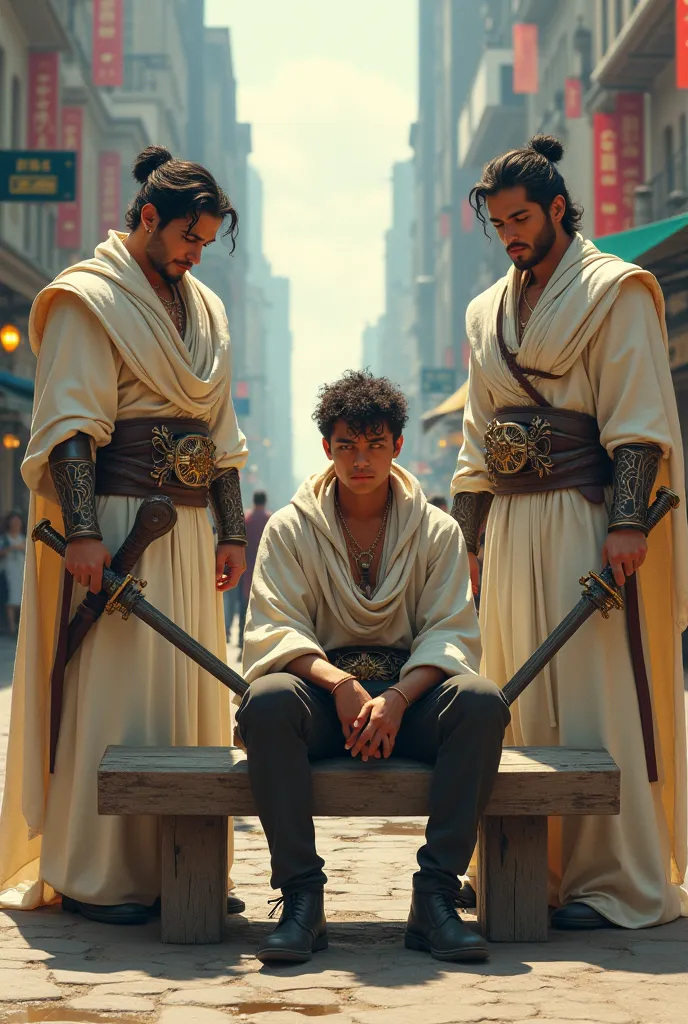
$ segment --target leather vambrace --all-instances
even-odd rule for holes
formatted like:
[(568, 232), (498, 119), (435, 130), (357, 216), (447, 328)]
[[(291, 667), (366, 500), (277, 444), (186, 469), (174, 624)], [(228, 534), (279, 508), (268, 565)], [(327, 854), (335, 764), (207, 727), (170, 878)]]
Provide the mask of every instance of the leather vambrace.
[(234, 467), (227, 471), (213, 480), (210, 486), (210, 502), (217, 527), (218, 543), (234, 543), (246, 545), (247, 541), (245, 520), (240, 487), (239, 473)]
[(457, 493), (454, 498), (451, 514), (461, 529), (468, 551), (477, 555), (479, 550), (480, 540), (487, 518), (493, 498), (491, 493), (482, 491), (477, 493), (467, 492)]
[(646, 522), (650, 499), (662, 456), (662, 450), (657, 445), (639, 443), (617, 447), (614, 451), (614, 477), (613, 494), (608, 531), (623, 529), (640, 529), (647, 537), (648, 531)]
[(90, 437), (83, 433), (78, 433), (55, 446), (49, 456), (49, 468), (62, 513), (64, 525), (65, 539), (69, 541), (86, 538), (102, 540), (102, 536), (97, 519), (95, 485), (95, 464), (92, 457)]

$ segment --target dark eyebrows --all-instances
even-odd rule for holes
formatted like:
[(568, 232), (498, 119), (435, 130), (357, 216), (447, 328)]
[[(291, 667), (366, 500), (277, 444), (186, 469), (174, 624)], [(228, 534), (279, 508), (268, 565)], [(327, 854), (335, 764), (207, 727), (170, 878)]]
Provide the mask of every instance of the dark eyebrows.
[(184, 232), (185, 237), (193, 240), (201, 242), (205, 245), (209, 245), (215, 242), (216, 238), (206, 240), (194, 232), (188, 230)]
[[(525, 208), (523, 208), (509, 214), (506, 219), (509, 220), (527, 213), (530, 212)], [(495, 218), (491, 217), (490, 219), (491, 223), (502, 222), (501, 218)]]
[[(341, 437), (333, 438), (333, 443), (342, 444), (350, 444), (355, 443), (360, 440), (361, 434), (356, 437)], [(379, 434), (381, 435), (364, 436), (363, 440), (369, 443), (377, 443), (386, 440), (385, 434)]]

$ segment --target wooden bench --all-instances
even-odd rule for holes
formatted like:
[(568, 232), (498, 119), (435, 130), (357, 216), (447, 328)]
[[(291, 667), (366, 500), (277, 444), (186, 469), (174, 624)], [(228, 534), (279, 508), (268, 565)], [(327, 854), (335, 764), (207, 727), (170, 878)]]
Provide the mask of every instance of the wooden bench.
[[(227, 848), (227, 817), (257, 814), (250, 790), (245, 754), (235, 748), (144, 748), (108, 747), (99, 770), (99, 813), (118, 815), (158, 815), (162, 817), (161, 941), (198, 944), (220, 942), (226, 921)], [(479, 832), (478, 919), (485, 936), (492, 941), (546, 941), (548, 928), (547, 885), (547, 816), (619, 814), (620, 772), (607, 752), (550, 747), (504, 749), (499, 774)], [(368, 817), (427, 816), (431, 768), (402, 759), (366, 763), (344, 757), (313, 764), (313, 808), (315, 816)]]

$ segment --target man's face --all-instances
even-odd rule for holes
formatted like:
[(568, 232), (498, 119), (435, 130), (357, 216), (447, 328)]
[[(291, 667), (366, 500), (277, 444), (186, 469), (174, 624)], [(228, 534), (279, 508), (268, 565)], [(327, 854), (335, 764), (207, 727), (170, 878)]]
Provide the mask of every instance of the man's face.
[(359, 495), (370, 494), (387, 481), (390, 474), (393, 459), (399, 455), (403, 444), (403, 437), (399, 437), (395, 443), (392, 433), (385, 423), (378, 432), (369, 431), (364, 435), (356, 435), (342, 418), (335, 422), (330, 440), (323, 439), (323, 447), (327, 456), (333, 463), (338, 480), (351, 491)]
[(163, 228), (159, 228), (159, 217), (156, 210), (156, 226), (151, 234), (146, 234), (146, 254), (151, 264), (164, 280), (172, 284), (179, 282), (191, 267), (200, 263), (203, 249), (214, 242), (223, 220), (203, 212), (192, 228), (190, 218), (181, 218), (172, 220)]
[(545, 212), (539, 204), (529, 201), (524, 186), (511, 189), (506, 189), (486, 199), (490, 220), (514, 264), (521, 271), (529, 270), (541, 263), (551, 250), (557, 240), (555, 222), (561, 218), (559, 199), (563, 201), (563, 197), (556, 197), (549, 212)]

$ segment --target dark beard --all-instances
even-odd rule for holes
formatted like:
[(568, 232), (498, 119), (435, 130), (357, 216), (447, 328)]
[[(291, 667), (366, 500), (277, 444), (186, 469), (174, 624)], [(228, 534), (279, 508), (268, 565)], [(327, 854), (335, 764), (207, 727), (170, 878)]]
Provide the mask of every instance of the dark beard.
[(530, 270), (541, 263), (548, 256), (556, 241), (556, 230), (552, 221), (551, 217), (547, 215), (545, 224), (535, 239), (532, 248), (532, 255), (515, 256), (512, 260), (517, 268), (522, 271)]
[(146, 246), (146, 256), (154, 269), (167, 284), (174, 285), (179, 283), (184, 275), (180, 270), (173, 274), (169, 268), (169, 262), (166, 258), (168, 254), (166, 249), (156, 229)]

